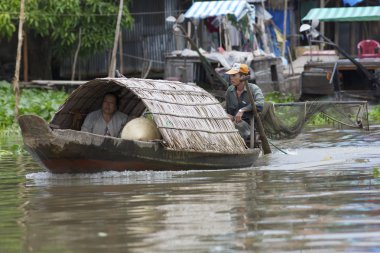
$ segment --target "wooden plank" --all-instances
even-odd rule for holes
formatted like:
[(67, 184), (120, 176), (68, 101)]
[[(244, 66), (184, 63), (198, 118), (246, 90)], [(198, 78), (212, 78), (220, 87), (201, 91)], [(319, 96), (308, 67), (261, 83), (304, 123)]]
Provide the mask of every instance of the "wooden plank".
[(32, 80), (31, 83), (39, 85), (43, 85), (52, 86), (56, 85), (67, 86), (78, 86), (83, 84), (87, 82), (88, 81), (80, 81), (62, 80)]
[(32, 80), (34, 81), (24, 82), (20, 82), (20, 88), (30, 88), (45, 89), (49, 90), (54, 89), (58, 89), (63, 88), (67, 91), (74, 89), (87, 82), (88, 81), (79, 81), (59, 80)]

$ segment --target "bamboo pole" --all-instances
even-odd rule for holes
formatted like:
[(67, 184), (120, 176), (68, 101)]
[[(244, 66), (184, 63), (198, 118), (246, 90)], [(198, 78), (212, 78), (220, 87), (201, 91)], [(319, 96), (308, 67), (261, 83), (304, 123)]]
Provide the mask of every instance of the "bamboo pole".
[(287, 45), (287, 49), (290, 63), (290, 67), (292, 74), (292, 76), (295, 74), (294, 71), (293, 63), (292, 54), (289, 47)]
[(227, 25), (227, 19), (226, 17), (222, 17), (223, 33), (224, 33), (225, 47), (226, 51), (231, 51), (232, 49), (230, 39), (229, 27), (228, 29)]
[(207, 77), (209, 78), (213, 85), (215, 83), (215, 79), (221, 84), (227, 88), (228, 86), (228, 84), (226, 80), (218, 74), (215, 70), (211, 65), (211, 64), (207, 59), (199, 50), (195, 43), (191, 38), (187, 36), (186, 32), (182, 26), (178, 24), (177, 25), (176, 27), (181, 30), (182, 33), (185, 38), (190, 44), (192, 47), (197, 53), (198, 54), (201, 61), (201, 63), (204, 68), (206, 72)]
[(120, 29), (119, 42), (119, 56), (120, 68), (119, 70), (122, 75), (123, 75), (124, 68), (124, 64), (123, 47), (122, 32)]
[(364, 105), (368, 103), (367, 101), (312, 101), (308, 102), (296, 102), (278, 103), (274, 103), (274, 106), (304, 106), (309, 104), (328, 105), (341, 105), (339, 104), (348, 105)]
[(284, 41), (282, 47), (282, 54), (283, 58), (285, 56), (286, 48), (286, 38), (287, 24), (286, 20), (287, 22), (287, 8), (288, 8), (287, 4), (288, 4), (287, 0), (284, 0), (284, 12), (283, 29), (283, 39)]
[(119, 10), (117, 20), (116, 28), (115, 33), (114, 44), (112, 53), (111, 60), (109, 68), (108, 76), (112, 78), (116, 77), (115, 76), (116, 66), (116, 55), (118, 44), (118, 40), (120, 36), (120, 26), (123, 8), (123, 0), (120, 0), (119, 6)]
[(26, 83), (28, 80), (28, 49), (27, 36), (25, 32), (23, 32), (23, 61), (24, 71), (23, 70), (24, 77), (23, 79)]
[(252, 150), (255, 146), (256, 139), (255, 132), (255, 120), (253, 116), (250, 121), (250, 148), (252, 148)]
[(12, 82), (13, 88), (15, 95), (15, 108), (14, 110), (15, 118), (17, 121), (17, 119), (19, 115), (19, 104), (20, 96), (19, 79), (20, 69), (21, 55), (21, 51), (23, 39), (23, 25), (25, 18), (24, 12), (25, 0), (21, 0), (20, 5), (19, 30), (18, 28), (18, 41), (17, 50), (16, 61), (15, 72), (14, 77)]
[(77, 48), (75, 53), (73, 62), (72, 71), (71, 81), (73, 81), (75, 78), (75, 74), (77, 62), (78, 55), (80, 50), (81, 44), (81, 28), (79, 28), (78, 43)]
[[(320, 25), (320, 31), (322, 35), (325, 35), (325, 22), (321, 22)], [(320, 8), (325, 8), (325, 0), (320, 0)], [(324, 43), (320, 43), (320, 50), (324, 50), (325, 45)]]
[[(248, 81), (245, 81), (245, 85), (248, 92), (248, 96), (250, 101), (252, 105), (252, 109), (253, 115), (257, 123), (257, 129), (259, 133), (262, 144), (262, 146), (264, 154), (268, 154), (271, 153), (271, 149), (267, 138), (265, 133), (264, 128), (257, 110), (255, 103), (253, 94), (248, 83)], [(251, 133), (251, 138), (252, 136), (255, 133)]]
[[(265, 21), (264, 17), (263, 19), (259, 19), (260, 29), (261, 27), (262, 33), (262, 37), (264, 49), (265, 53), (270, 53), (270, 50), (268, 44), (268, 38), (266, 32)], [(265, 13), (265, 7), (264, 0), (261, 1), (261, 3), (264, 11)]]
[[(189, 22), (187, 24), (187, 34), (185, 30), (185, 35), (189, 37), (190, 39), (192, 35), (191, 34), (191, 24), (193, 23)], [(190, 42), (187, 42), (187, 48), (190, 49), (191, 49), (191, 45)], [(182, 49), (178, 47), (177, 50), (182, 50)]]
[(219, 24), (219, 47), (222, 47), (222, 23), (220, 19)]

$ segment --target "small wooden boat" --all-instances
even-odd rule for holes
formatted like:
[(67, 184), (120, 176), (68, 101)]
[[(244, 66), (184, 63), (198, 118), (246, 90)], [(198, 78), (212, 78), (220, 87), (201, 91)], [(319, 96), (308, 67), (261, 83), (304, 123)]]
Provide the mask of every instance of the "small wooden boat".
[[(25, 146), (39, 164), (53, 173), (89, 173), (102, 171), (147, 170), (212, 170), (233, 168), (250, 167), (258, 157), (260, 152), (259, 148), (249, 149), (218, 101), (211, 95), (200, 87), (173, 81), (140, 79), (114, 78), (103, 78), (93, 80), (82, 85), (71, 94), (55, 115), (49, 124), (38, 116), (26, 115), (20, 117), (19, 121)], [(148, 141), (128, 140), (82, 132), (80, 128), (86, 115), (90, 112), (99, 109), (104, 95), (109, 92), (118, 93), (120, 98), (119, 110), (129, 115), (130, 118), (139, 117), (148, 110), (162, 136), (161, 140)]]

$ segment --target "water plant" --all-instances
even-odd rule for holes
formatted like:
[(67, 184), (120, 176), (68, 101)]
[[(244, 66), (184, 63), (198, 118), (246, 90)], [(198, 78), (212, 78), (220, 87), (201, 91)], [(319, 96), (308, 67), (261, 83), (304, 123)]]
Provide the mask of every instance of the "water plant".
[(294, 102), (295, 100), (294, 96), (290, 94), (283, 94), (279, 92), (275, 91), (268, 93), (265, 96), (265, 101), (270, 101), (274, 103), (281, 103)]
[(373, 174), (374, 178), (380, 178), (380, 172), (379, 167), (374, 167), (373, 170)]
[[(58, 108), (65, 100), (67, 98), (68, 94), (63, 91), (46, 90), (38, 89), (21, 89), (21, 96), (19, 108), (20, 115), (25, 114), (33, 114), (38, 115), (48, 121), (50, 120), (54, 113)], [(2, 81), (0, 83), (0, 105), (2, 109), (0, 112), (0, 129), (10, 131), (16, 128), (12, 127), (15, 123), (14, 115), (14, 111), (15, 101), (13, 93), (11, 86), (8, 82)]]
[(14, 156), (19, 155), (26, 152), (23, 148), (23, 146), (18, 144), (14, 144), (6, 149), (0, 149), (0, 160), (4, 157)]
[(377, 105), (373, 107), (369, 112), (369, 120), (375, 122), (380, 122), (380, 105)]
[(318, 113), (312, 117), (311, 118), (308, 122), (308, 125), (317, 126), (321, 126), (328, 125), (330, 122), (330, 120), (321, 113)]

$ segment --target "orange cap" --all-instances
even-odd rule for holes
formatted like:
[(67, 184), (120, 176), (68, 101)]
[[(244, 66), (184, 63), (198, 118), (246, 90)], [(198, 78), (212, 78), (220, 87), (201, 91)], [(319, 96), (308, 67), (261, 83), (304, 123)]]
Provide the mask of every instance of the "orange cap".
[(249, 74), (249, 70), (248, 65), (244, 64), (236, 63), (234, 63), (231, 69), (225, 73), (230, 75), (233, 74), (242, 73), (246, 75)]

